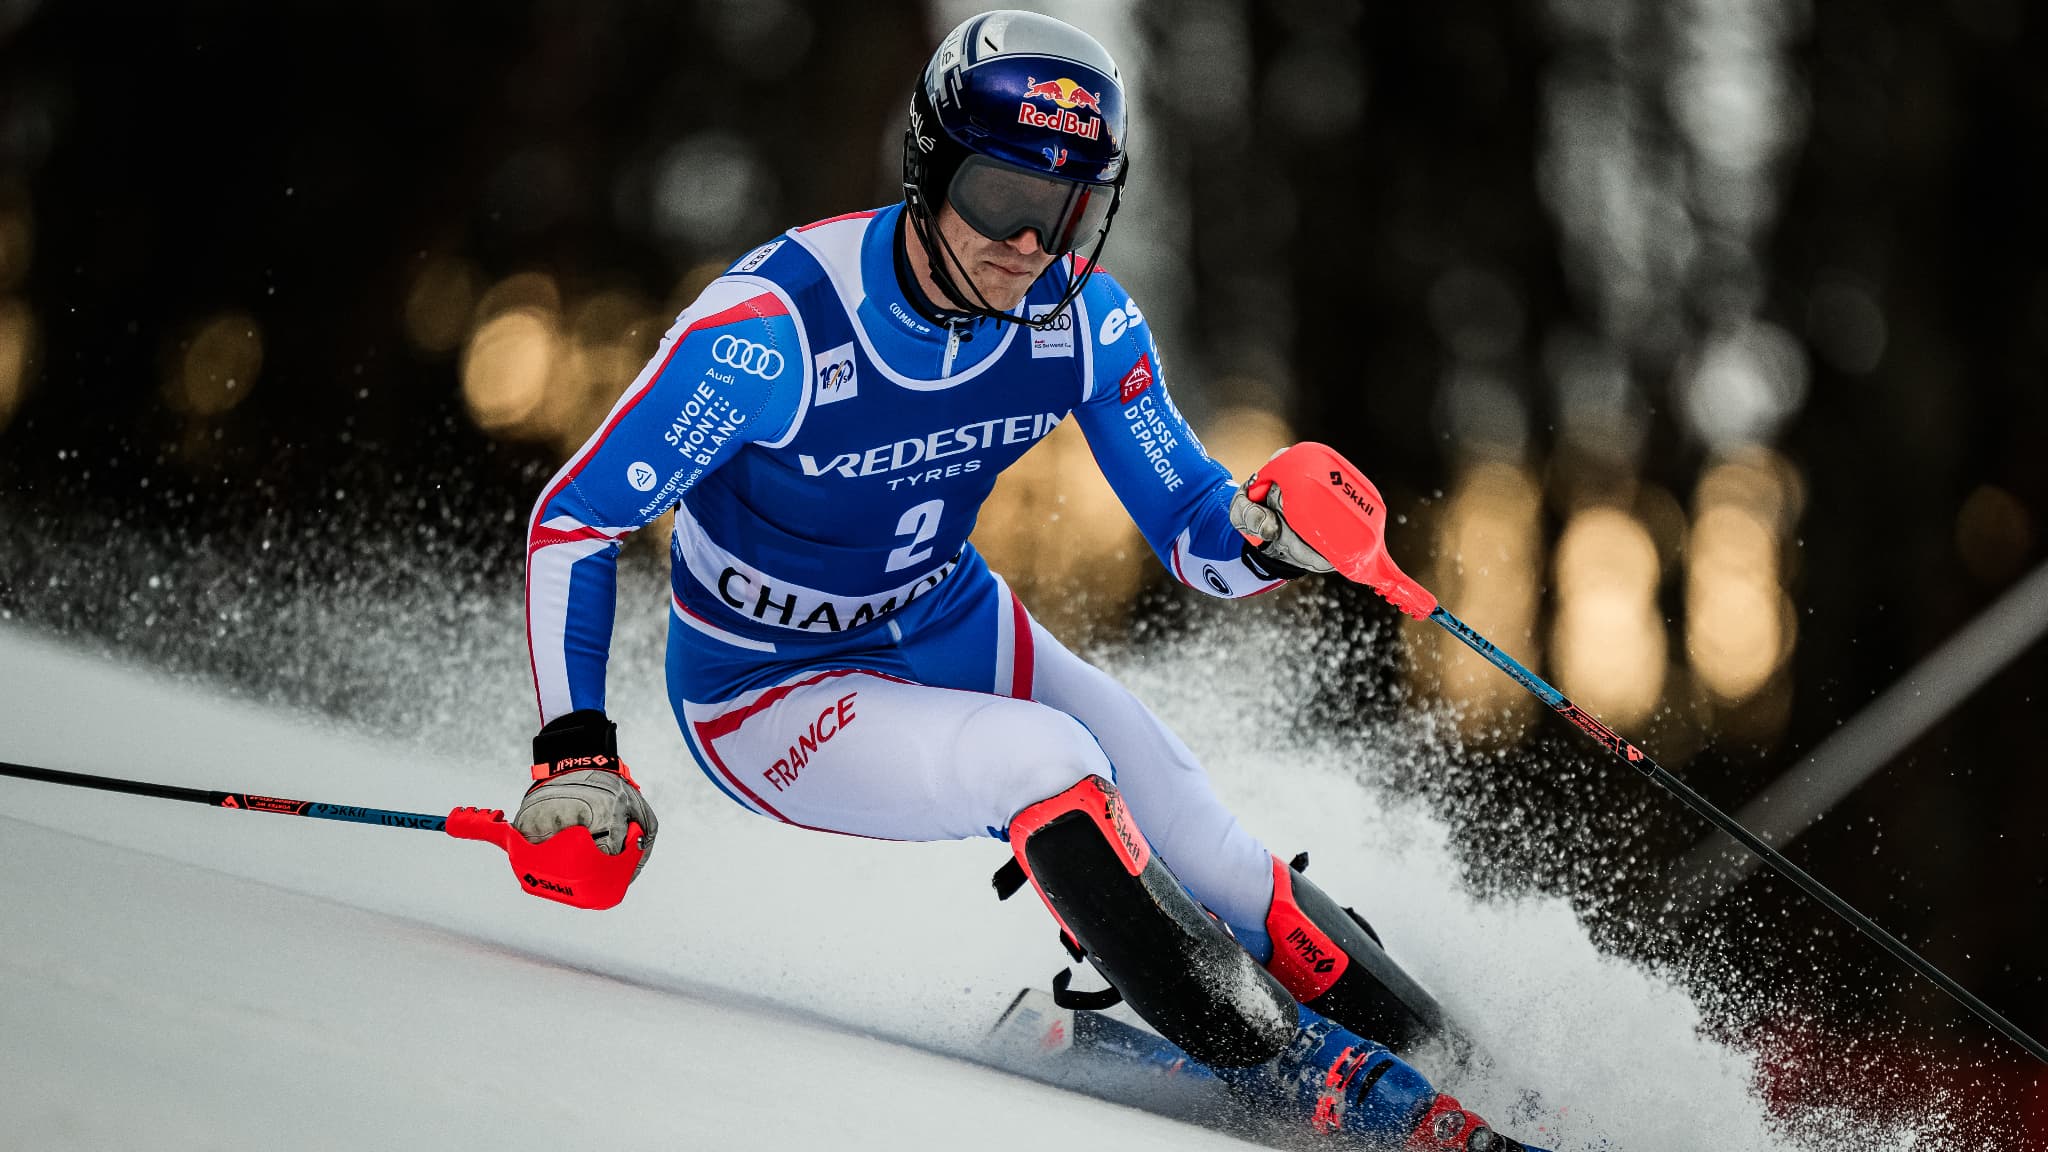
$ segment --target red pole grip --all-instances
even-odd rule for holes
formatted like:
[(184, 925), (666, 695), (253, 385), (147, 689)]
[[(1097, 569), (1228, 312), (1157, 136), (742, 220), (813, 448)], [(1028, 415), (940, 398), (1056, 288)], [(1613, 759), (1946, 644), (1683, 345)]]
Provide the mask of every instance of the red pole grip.
[(1274, 485), (1281, 489), (1285, 521), (1344, 577), (1372, 588), (1400, 610), (1418, 619), (1427, 618), (1438, 604), (1433, 594), (1402, 572), (1385, 550), (1385, 501), (1363, 473), (1333, 449), (1317, 442), (1301, 442), (1288, 448), (1259, 468), (1245, 490), (1250, 499), (1261, 502)]
[(645, 855), (640, 845), (644, 829), (636, 822), (629, 824), (626, 849), (614, 856), (597, 847), (587, 827), (575, 826), (556, 833), (537, 844), (530, 842), (504, 818), (503, 811), (465, 807), (450, 812), (445, 830), (453, 837), (494, 843), (506, 852), (512, 869), (526, 891), (535, 896), (586, 909), (607, 909), (621, 902)]

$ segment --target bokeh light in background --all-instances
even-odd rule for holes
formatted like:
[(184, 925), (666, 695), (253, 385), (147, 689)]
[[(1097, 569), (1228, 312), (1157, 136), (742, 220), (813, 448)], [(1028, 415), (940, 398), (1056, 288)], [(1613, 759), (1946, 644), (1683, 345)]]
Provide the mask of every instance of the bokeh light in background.
[(1780, 560), (1787, 532), (1797, 520), (1803, 499), (1797, 487), (1796, 472), (1779, 454), (1754, 448), (1741, 457), (1716, 464), (1702, 477), (1695, 495), (1695, 513), (1687, 548), (1686, 611), (1686, 648), (1699, 682), (1724, 703), (1739, 704), (1758, 694), (1789, 657), (1796, 638), (1796, 619), (1784, 590)]
[[(1810, 388), (1805, 350), (1789, 332), (1759, 315), (1767, 305), (1766, 241), (1781, 210), (1783, 168), (1804, 135), (1804, 96), (1787, 54), (1805, 30), (1803, 8), (1751, 0), (1692, 0), (1655, 7), (1612, 0), (1573, 0), (1551, 6), (1563, 52), (1550, 80), (1545, 191), (1565, 235), (1565, 264), (1588, 306), (1591, 331), (1571, 327), (1551, 334), (1549, 359), (1567, 446), (1594, 470), (1592, 486), (1635, 485), (1651, 409), (1672, 404), (1694, 443), (1726, 458), (1762, 449), (1803, 409)], [(1687, 543), (1682, 628), (1693, 680), (1726, 705), (1757, 697), (1789, 657), (1795, 637), (1778, 556), (1797, 519), (1796, 468), (1773, 454), (1769, 466), (1721, 463), (1704, 473)], [(1574, 514), (1559, 545), (1558, 667), (1568, 693), (1618, 722), (1648, 715), (1660, 702), (1667, 636), (1658, 604), (1661, 576), (1651, 535), (1620, 512), (1603, 508)], [(1838, 284), (1815, 299), (1840, 359), (1865, 372), (1882, 352), (1882, 316), (1849, 285)], [(1749, 716), (1745, 735), (1771, 740), (1787, 717), (1783, 709)]]
[(416, 346), (438, 352), (459, 317), (467, 321), (461, 361), (463, 393), (470, 415), (484, 431), (501, 438), (545, 443), (565, 457), (590, 434), (654, 352), (666, 322), (657, 318), (653, 305), (632, 291), (604, 290), (566, 303), (556, 282), (544, 273), (523, 271), (485, 289), (472, 308), (464, 309), (472, 285), (463, 266), (444, 262), (427, 266), (416, 283), (406, 318)]
[[(1151, 552), (1094, 462), (1077, 425), (1068, 421), (1000, 476), (971, 541), (1032, 605), (1037, 618), (1056, 633), (1082, 634), (1122, 617), (1144, 584)], [(1209, 453), (1237, 476), (1245, 476), (1294, 439), (1284, 420), (1261, 408), (1224, 409), (1200, 434)]]
[(1681, 383), (1685, 414), (1704, 442), (1719, 448), (1767, 441), (1802, 405), (1806, 396), (1806, 371), (1804, 354), (1789, 334), (1774, 325), (1751, 320), (1733, 329), (1714, 332), (1702, 344)]
[(1956, 518), (1955, 535), (1957, 549), (1966, 567), (1978, 581), (1988, 586), (2001, 587), (2018, 576), (2035, 543), (2033, 521), (2026, 508), (2010, 492), (1993, 485), (1983, 485), (1973, 490), (1963, 504)]
[(33, 257), (34, 232), (31, 218), (26, 208), (0, 208), (0, 430), (4, 430), (24, 398), (28, 382), (27, 368), (33, 347), (34, 329), (33, 314), (25, 300), (14, 294), (27, 277)]
[(26, 368), (31, 354), (34, 331), (32, 314), (25, 303), (17, 297), (0, 296), (0, 431), (4, 429), (24, 398), (27, 382)]
[(9, 206), (0, 209), (0, 291), (13, 291), (19, 288), (27, 276), (33, 259), (34, 245), (34, 231), (33, 222), (26, 208)]
[(1833, 272), (1820, 280), (1812, 294), (1806, 328), (1815, 350), (1836, 370), (1848, 376), (1864, 376), (1876, 370), (1883, 360), (1888, 336), (1884, 315), (1871, 289), (1858, 278)]
[(1107, 618), (1119, 618), (1140, 587), (1148, 550), (1093, 461), (1085, 440), (1071, 420), (1059, 427), (1001, 476), (970, 540), (1030, 604), (1039, 620), (1057, 633), (1073, 634)]
[(436, 358), (449, 354), (462, 345), (471, 328), (482, 276), (473, 263), (457, 257), (439, 256), (429, 259), (422, 253), (421, 265), (404, 297), (403, 320), (407, 337), (416, 350)]
[(551, 308), (526, 305), (507, 309), (488, 317), (471, 332), (462, 362), (464, 396), (473, 417), (486, 432), (525, 438), (546, 434), (536, 420), (562, 352), (557, 313)]
[(463, 394), (471, 415), (486, 432), (520, 439), (545, 439), (549, 432), (540, 419), (544, 399), (564, 357), (560, 293), (552, 277), (540, 272), (522, 272), (493, 284), (478, 301), (461, 362)]
[(1236, 406), (1224, 409), (1197, 431), (1207, 451), (1235, 477), (1246, 478), (1278, 452), (1298, 439), (1294, 431), (1282, 417), (1263, 407)]
[(689, 249), (727, 247), (742, 250), (776, 229), (774, 180), (756, 158), (752, 145), (739, 137), (711, 132), (688, 139), (672, 147), (659, 161), (653, 196), (657, 232)]
[[(1487, 460), (1470, 467), (1454, 488), (1438, 529), (1433, 570), (1427, 585), (1468, 623), (1528, 663), (1540, 663), (1542, 650), (1536, 630), (1540, 580), (1545, 567), (1541, 526), (1542, 496), (1533, 478), (1517, 466)], [(1469, 737), (1493, 744), (1521, 739), (1536, 710), (1534, 700), (1450, 635), (1431, 633), (1422, 642), (1422, 655), (1413, 670), (1413, 680), (1422, 688), (1458, 705), (1461, 722)]]
[(1623, 729), (1634, 729), (1662, 699), (1666, 654), (1666, 636), (1656, 597), (1661, 575), (1657, 548), (1646, 526), (1624, 511), (1611, 507), (1592, 507), (1572, 515), (1558, 543), (1555, 561), (1557, 608), (1552, 631), (1559, 687), (1577, 703)]
[(246, 311), (230, 310), (206, 319), (166, 357), (170, 361), (164, 385), (165, 399), (173, 409), (198, 418), (220, 417), (249, 399), (263, 366), (264, 346), (261, 325)]

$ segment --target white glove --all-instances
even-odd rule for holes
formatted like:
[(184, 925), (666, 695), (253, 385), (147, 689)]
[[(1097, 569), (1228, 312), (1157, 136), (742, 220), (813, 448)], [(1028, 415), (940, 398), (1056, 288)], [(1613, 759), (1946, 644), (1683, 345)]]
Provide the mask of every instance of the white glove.
[(1240, 487), (1234, 496), (1228, 512), (1230, 523), (1249, 538), (1257, 540), (1251, 546), (1267, 567), (1274, 569), (1276, 575), (1289, 576), (1310, 573), (1329, 573), (1334, 567), (1287, 524), (1282, 506), (1282, 493), (1277, 485), (1268, 488), (1263, 502), (1254, 502), (1247, 494), (1248, 487), (1258, 479), (1256, 471)]
[(535, 739), (534, 784), (528, 789), (511, 823), (531, 843), (539, 843), (570, 827), (585, 826), (600, 850), (615, 857), (628, 846), (629, 825), (637, 821), (642, 830), (639, 847), (650, 853), (658, 826), (655, 814), (616, 753), (615, 726), (598, 710), (584, 710), (564, 715), (545, 727)]
[(654, 813), (636, 786), (617, 769), (570, 771), (537, 784), (524, 796), (512, 824), (530, 843), (538, 843), (572, 826), (588, 827), (599, 849), (609, 855), (618, 855), (627, 845), (629, 825), (636, 822), (642, 826), (641, 848), (650, 850), (658, 826)]

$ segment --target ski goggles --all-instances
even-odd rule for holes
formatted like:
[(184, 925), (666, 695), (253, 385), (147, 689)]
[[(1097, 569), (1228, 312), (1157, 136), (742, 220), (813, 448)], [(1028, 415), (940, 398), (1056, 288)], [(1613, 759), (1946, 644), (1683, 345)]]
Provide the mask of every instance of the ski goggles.
[(976, 153), (966, 158), (950, 183), (947, 198), (965, 222), (986, 238), (1005, 240), (1027, 229), (1037, 232), (1042, 250), (1058, 256), (1072, 251), (1103, 227), (1114, 205), (1118, 188), (1112, 184), (1088, 184), (1035, 174)]

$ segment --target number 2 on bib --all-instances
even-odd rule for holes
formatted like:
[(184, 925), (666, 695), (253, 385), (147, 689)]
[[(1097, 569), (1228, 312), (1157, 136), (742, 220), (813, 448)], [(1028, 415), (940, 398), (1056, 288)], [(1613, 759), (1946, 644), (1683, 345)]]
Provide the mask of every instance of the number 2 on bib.
[(896, 536), (911, 536), (909, 542), (892, 550), (884, 571), (894, 572), (929, 560), (933, 551), (927, 544), (937, 533), (943, 508), (943, 500), (930, 500), (914, 506), (904, 512), (896, 528)]

